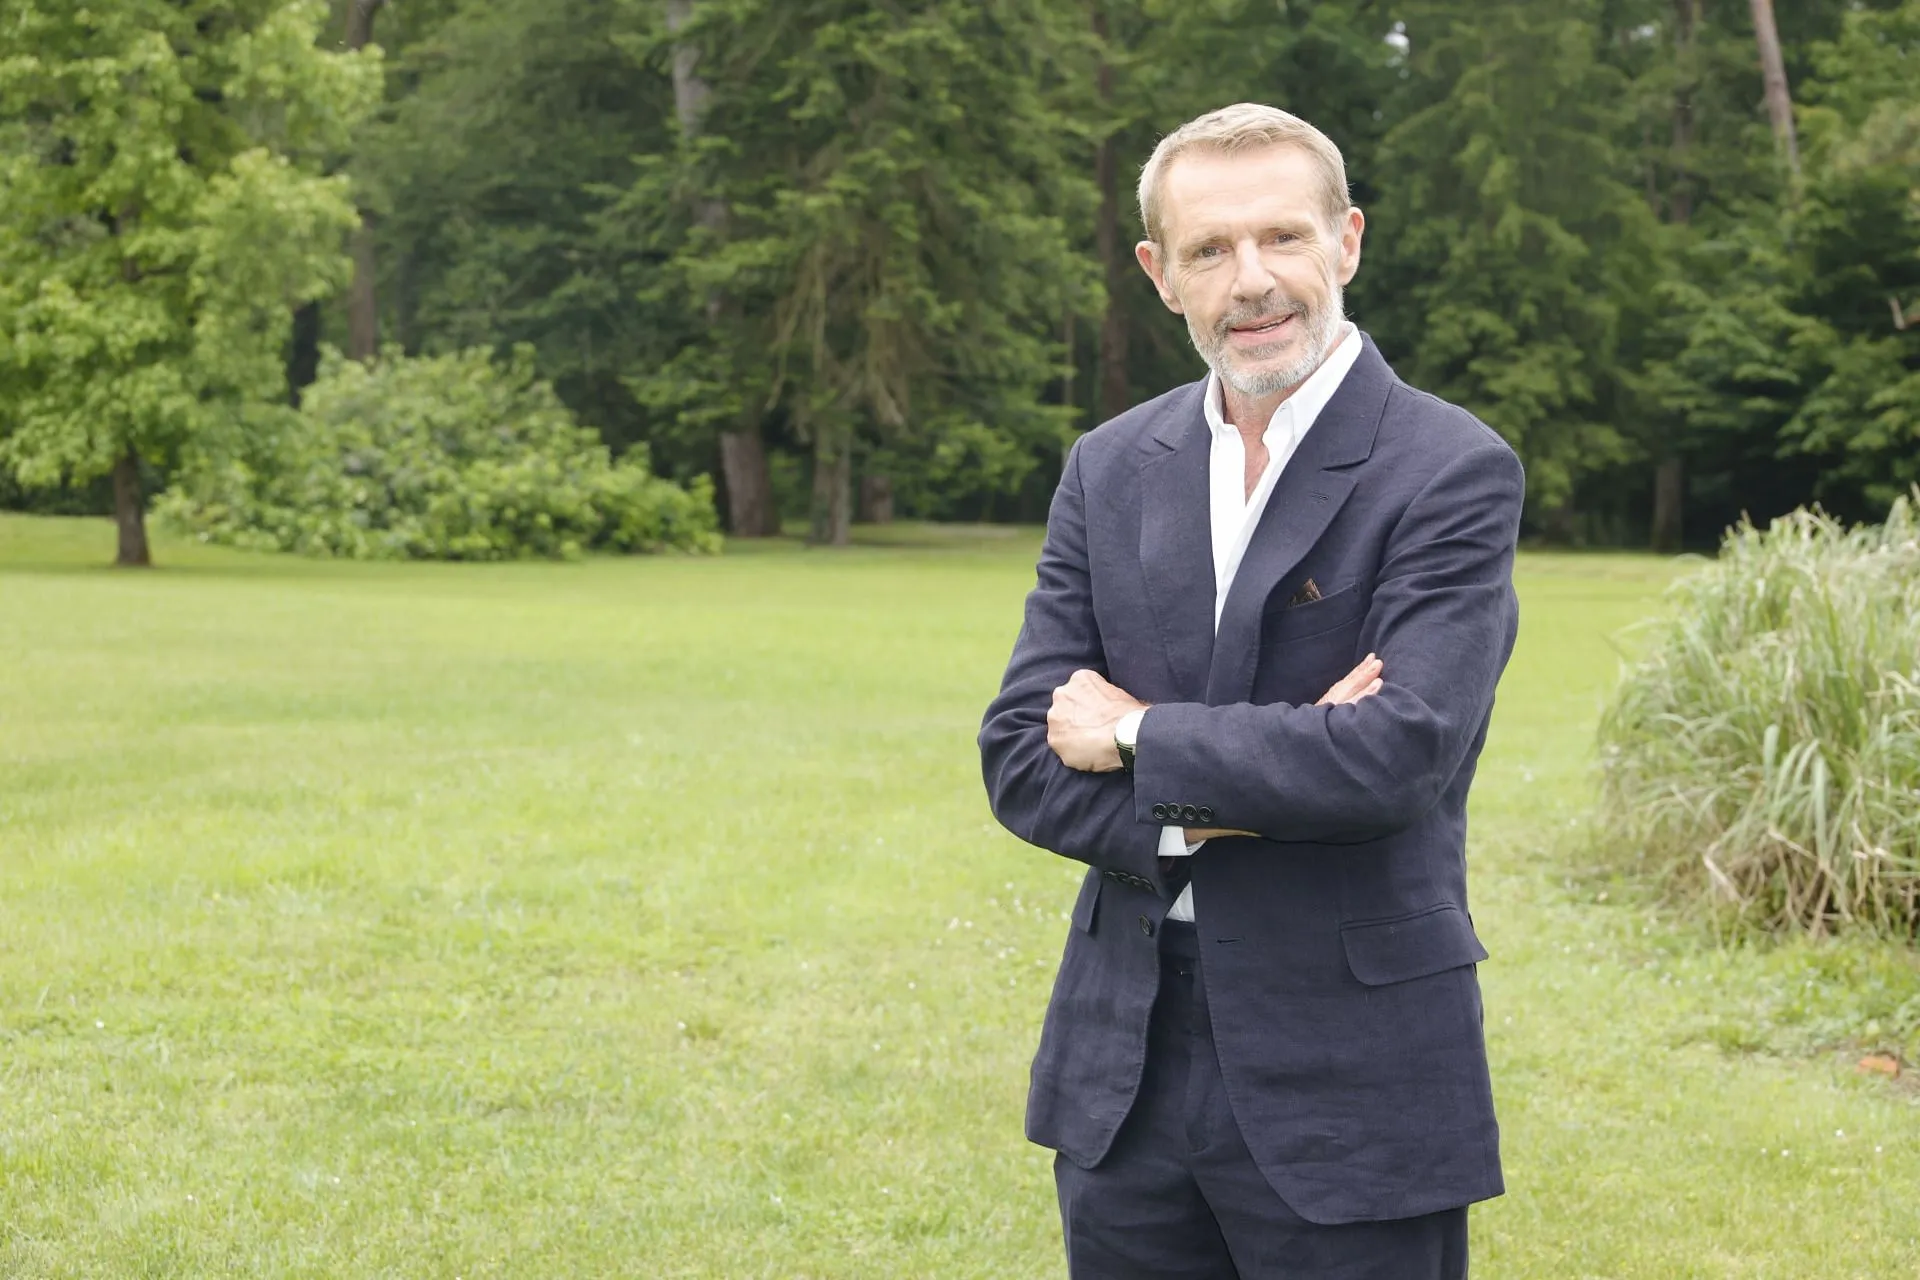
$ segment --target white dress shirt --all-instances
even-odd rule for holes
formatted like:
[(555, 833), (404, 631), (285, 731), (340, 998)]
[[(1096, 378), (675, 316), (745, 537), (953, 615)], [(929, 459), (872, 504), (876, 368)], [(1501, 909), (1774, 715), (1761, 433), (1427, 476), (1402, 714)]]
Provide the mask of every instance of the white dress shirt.
[[(1363, 351), (1357, 328), (1348, 322), (1340, 339), (1320, 366), (1277, 408), (1262, 434), (1269, 462), (1249, 496), (1245, 486), (1246, 448), (1239, 429), (1224, 419), (1223, 389), (1217, 374), (1209, 374), (1204, 399), (1205, 418), (1210, 432), (1209, 491), (1213, 562), (1216, 580), (1215, 607), (1216, 633), (1227, 596), (1253, 533), (1259, 523), (1278, 478)], [(1188, 845), (1183, 827), (1169, 826), (1162, 829), (1159, 850), (1161, 856), (1188, 856), (1205, 841)], [(1190, 882), (1169, 910), (1167, 919), (1193, 921), (1192, 889)]]

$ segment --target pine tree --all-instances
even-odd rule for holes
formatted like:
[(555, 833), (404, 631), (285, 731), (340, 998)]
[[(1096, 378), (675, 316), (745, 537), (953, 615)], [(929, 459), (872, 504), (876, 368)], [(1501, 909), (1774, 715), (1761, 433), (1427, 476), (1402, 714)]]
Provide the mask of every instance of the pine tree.
[(1654, 218), (1632, 180), (1632, 158), (1619, 147), (1628, 82), (1603, 59), (1597, 4), (1583, 2), (1546, 9), (1520, 0), (1497, 0), (1461, 16), (1449, 5), (1422, 5), (1408, 14), (1409, 77), (1400, 120), (1383, 142), (1379, 172), (1384, 189), (1371, 230), (1373, 298), (1390, 298), (1375, 330), (1415, 383), (1473, 410), (1516, 447), (1528, 469), (1530, 512), (1550, 533), (1577, 534), (1576, 487), (1584, 471), (1618, 465), (1636, 452), (1615, 410), (1627, 391), (1619, 359), (1622, 334), (1650, 297), (1659, 266)]

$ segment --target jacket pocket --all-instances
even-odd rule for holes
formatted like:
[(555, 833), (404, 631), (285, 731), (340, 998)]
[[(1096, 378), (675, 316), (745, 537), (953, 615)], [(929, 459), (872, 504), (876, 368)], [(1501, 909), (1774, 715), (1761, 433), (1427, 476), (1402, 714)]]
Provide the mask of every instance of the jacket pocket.
[(1364, 616), (1370, 600), (1355, 583), (1315, 601), (1296, 605), (1286, 603), (1285, 599), (1270, 601), (1263, 612), (1261, 635), (1264, 643), (1282, 643), (1312, 637), (1338, 628)]
[(1341, 937), (1349, 968), (1358, 982), (1372, 987), (1402, 982), (1485, 961), (1488, 956), (1461, 907), (1445, 902), (1410, 915), (1384, 920), (1356, 922), (1341, 926)]

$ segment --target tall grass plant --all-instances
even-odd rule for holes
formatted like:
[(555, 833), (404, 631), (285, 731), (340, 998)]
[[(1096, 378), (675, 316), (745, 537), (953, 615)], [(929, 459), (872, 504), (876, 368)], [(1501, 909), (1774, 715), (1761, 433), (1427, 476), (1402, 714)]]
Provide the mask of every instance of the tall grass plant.
[(1819, 512), (1801, 511), (1759, 530), (1749, 524), (1729, 532), (1718, 559), (1673, 582), (1665, 615), (1645, 625), (1642, 655), (1631, 662), (1601, 721), (1600, 837), (1608, 854), (1700, 903), (1729, 910), (1741, 927), (1822, 934), (1853, 925), (1915, 939), (1920, 930), (1920, 495), (1896, 501), (1884, 525), (1850, 528)]

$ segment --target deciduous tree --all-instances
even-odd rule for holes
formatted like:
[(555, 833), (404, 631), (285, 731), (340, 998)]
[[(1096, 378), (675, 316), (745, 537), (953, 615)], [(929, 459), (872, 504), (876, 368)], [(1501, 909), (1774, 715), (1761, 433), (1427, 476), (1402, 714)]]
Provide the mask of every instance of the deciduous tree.
[(225, 2), (17, 0), (7, 8), (6, 52), (0, 58), (0, 461), (28, 484), (80, 483), (111, 472), (119, 530), (118, 564), (147, 564), (144, 467), (167, 464), (196, 436), (238, 429), (248, 404), (284, 399), (283, 349), (293, 307), (338, 286), (347, 272), (338, 244), (354, 213), (342, 180), (321, 177), (294, 160), (337, 144), (378, 92), (374, 58), (322, 51), (316, 43), (327, 9), (313, 0), (229, 0)]

